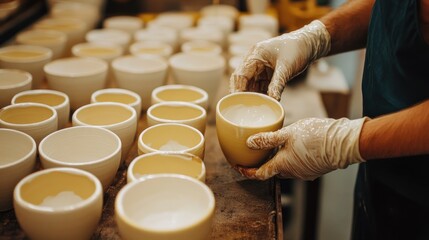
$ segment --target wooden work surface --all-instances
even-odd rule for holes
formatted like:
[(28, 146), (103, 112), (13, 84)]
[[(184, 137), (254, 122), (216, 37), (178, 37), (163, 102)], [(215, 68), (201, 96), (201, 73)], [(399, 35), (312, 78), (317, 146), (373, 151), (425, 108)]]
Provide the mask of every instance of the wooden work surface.
[[(262, 182), (249, 180), (244, 178), (230, 167), (226, 161), (221, 151), (217, 138), (215, 125), (212, 123), (207, 126), (205, 135), (206, 141), (204, 161), (207, 169), (206, 183), (214, 193), (216, 201), (216, 208), (211, 239), (281, 239), (283, 238), (280, 198), (280, 188), (277, 180), (273, 180)], [(114, 218), (114, 204), (115, 198), (118, 192), (126, 183), (126, 170), (131, 161), (137, 156), (137, 144), (134, 144), (125, 162), (120, 168), (114, 181), (104, 195), (104, 201), (103, 214), (97, 229), (94, 233), (92, 239), (121, 239), (118, 232)], [(13, 210), (5, 212), (0, 212), (0, 239), (26, 239), (26, 236), (20, 228)], [(137, 136), (146, 126), (144, 119), (147, 117), (143, 113), (138, 126)]]

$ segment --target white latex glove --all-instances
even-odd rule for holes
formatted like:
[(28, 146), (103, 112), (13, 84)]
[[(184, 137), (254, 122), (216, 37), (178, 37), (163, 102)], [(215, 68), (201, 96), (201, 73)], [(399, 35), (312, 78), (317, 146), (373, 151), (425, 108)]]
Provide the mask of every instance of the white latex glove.
[(344, 118), (338, 120), (328, 119), (308, 118), (296, 122), (275, 132), (268, 132), (256, 134), (249, 137), (246, 144), (253, 149), (272, 149), (280, 146), (280, 148), (274, 157), (258, 168), (251, 168), (237, 167), (237, 170), (243, 175), (253, 179), (264, 180), (276, 175), (286, 178), (295, 178), (305, 180), (312, 180), (324, 174), (337, 169), (344, 169), (350, 164), (363, 162), (365, 161), (361, 156), (359, 150), (359, 138), (362, 127), (367, 118), (363, 118), (355, 120), (351, 120)]
[(230, 81), (230, 93), (234, 92), (251, 91), (265, 93), (274, 98), (280, 101), (280, 97), (287, 81), (305, 70), (309, 64), (321, 57), (326, 56), (330, 50), (330, 35), (325, 26), (322, 22), (316, 20), (302, 28), (286, 34), (257, 43), (245, 57), (242, 63), (236, 69), (232, 75)]

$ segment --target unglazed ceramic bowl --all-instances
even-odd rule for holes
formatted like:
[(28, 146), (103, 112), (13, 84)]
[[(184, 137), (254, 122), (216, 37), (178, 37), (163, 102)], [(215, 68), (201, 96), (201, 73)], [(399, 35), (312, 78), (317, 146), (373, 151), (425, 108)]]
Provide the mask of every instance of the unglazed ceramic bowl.
[(223, 16), (228, 17), (234, 20), (238, 17), (239, 13), (238, 9), (230, 5), (222, 4), (213, 4), (203, 7), (201, 10), (201, 14), (203, 17), (208, 16)]
[(164, 84), (166, 80), (168, 65), (165, 60), (158, 57), (149, 57), (141, 58), (134, 56), (124, 56), (116, 59), (112, 62), (112, 66), (116, 81), (119, 88), (127, 89), (135, 92), (140, 95), (142, 102), (142, 109), (147, 110), (150, 105), (151, 93), (155, 88)]
[(109, 130), (116, 134), (121, 139), (122, 145), (122, 161), (126, 158), (134, 140), (137, 128), (137, 115), (135, 110), (131, 107), (125, 104), (113, 102), (98, 102), (86, 105), (78, 109), (73, 113), (72, 120), (73, 126), (98, 126)]
[(278, 26), (279, 28), (278, 20), (274, 17), (270, 15), (266, 14), (253, 14), (249, 15), (244, 15), (239, 17), (238, 25), (238, 29), (240, 30), (251, 29), (259, 30), (259, 29), (268, 31), (271, 35), (272, 36), (277, 36), (279, 31)]
[(198, 240), (203, 239), (209, 239), (214, 215), (215, 205), (215, 199), (212, 191), (202, 182), (188, 176), (173, 174), (160, 174), (156, 175), (149, 175), (138, 180), (130, 183), (120, 190), (115, 202), (115, 219), (121, 236), (125, 239), (141, 239), (164, 240), (177, 239), (175, 240), (190, 239)]
[(53, 56), (52, 54), (52, 59), (56, 59), (64, 56), (67, 40), (67, 35), (63, 32), (52, 30), (41, 30), (33, 29), (31, 30), (23, 31), (17, 35), (16, 40), (17, 43), (25, 45), (33, 45), (46, 47), (52, 50)]
[(13, 205), (13, 191), (17, 183), (23, 178), (35, 170), (37, 149), (35, 141), (29, 135), (19, 131), (10, 129), (0, 128), (0, 193), (0, 211), (4, 211), (12, 209)]
[(67, 95), (61, 92), (53, 90), (43, 89), (36, 90), (30, 90), (21, 92), (15, 95), (12, 99), (11, 103), (13, 104), (29, 102), (45, 104), (50, 106), (56, 110), (58, 118), (58, 129), (64, 128), (69, 121), (70, 111), (70, 103), (69, 99)]
[(225, 59), (219, 55), (212, 55), (212, 56), (192, 54), (188, 53), (179, 53), (172, 56), (169, 60), (169, 62), (175, 83), (179, 84), (195, 86), (201, 88), (207, 92), (209, 96), (209, 103), (214, 100), (223, 77), (225, 69)]
[(139, 135), (138, 142), (138, 155), (154, 152), (175, 152), (190, 153), (204, 160), (205, 140), (201, 132), (194, 128), (183, 124), (171, 123), (165, 123), (152, 126), (147, 128)]
[(103, 194), (101, 183), (93, 174), (79, 169), (67, 168), (53, 168), (36, 172), (26, 177), (19, 182), (14, 191), (14, 203), (15, 213), (19, 224), (29, 239), (43, 239), (47, 240), (66, 239), (72, 240), (77, 239), (90, 239), (97, 226), (102, 214)]
[(202, 107), (208, 111), (208, 96), (207, 92), (200, 88), (188, 85), (171, 84), (173, 85), (166, 85), (155, 88), (152, 92), (151, 101), (151, 105), (163, 102), (177, 101), (193, 103), (198, 105)]
[(119, 15), (121, 16), (115, 16), (106, 18), (103, 22), (103, 27), (105, 28), (112, 29), (116, 29), (128, 32), (128, 33), (133, 34), (138, 30), (143, 28), (144, 23), (141, 18), (133, 16)]
[(133, 160), (128, 168), (127, 173), (127, 182), (129, 183), (147, 175), (171, 173), (176, 174), (180, 174), (192, 177), (202, 182), (205, 182), (206, 174), (205, 166), (203, 161), (198, 157), (192, 154), (185, 153), (159, 152), (152, 153), (146, 154), (137, 157)]
[(158, 14), (156, 18), (148, 23), (148, 27), (151, 28), (167, 27), (175, 30), (179, 32), (184, 29), (192, 27), (194, 24), (194, 17), (192, 14), (180, 12), (164, 12), (159, 14)]
[(77, 57), (93, 57), (104, 60), (110, 64), (113, 60), (122, 55), (124, 51), (122, 47), (119, 45), (111, 43), (105, 43), (107, 42), (101, 43), (91, 43), (85, 42), (87, 43), (82, 43), (74, 45), (72, 48), (72, 54)]
[(57, 112), (51, 107), (47, 105), (38, 103), (20, 103), (7, 106), (0, 110), (0, 127), (18, 130), (28, 134), (34, 139), (37, 144), (46, 136), (58, 129), (58, 121)]
[(182, 52), (187, 53), (197, 54), (208, 55), (220, 55), (222, 54), (222, 50), (221, 46), (213, 42), (204, 40), (192, 40), (194, 41), (189, 41), (182, 44), (181, 48)]
[(182, 44), (188, 41), (201, 40), (209, 41), (217, 44), (220, 46), (224, 47), (225, 45), (225, 37), (223, 33), (220, 29), (216, 28), (200, 27), (195, 27), (193, 28), (189, 28), (185, 29), (180, 32), (180, 41)]
[(87, 42), (98, 43), (110, 43), (118, 45), (120, 45), (124, 50), (128, 48), (131, 41), (131, 37), (130, 33), (121, 30), (115, 29), (96, 29), (89, 31), (85, 36), (85, 38)]
[(18, 70), (10, 69), (0, 69), (0, 108), (4, 107), (11, 104), (11, 101), (14, 95), (20, 92), (25, 91), (31, 89), (32, 77), (30, 73)]
[(232, 32), (233, 32), (235, 25), (235, 23), (233, 19), (229, 17), (225, 16), (217, 16), (213, 15), (215, 16), (204, 16), (198, 19), (198, 23), (196, 24), (200, 27), (211, 28), (216, 28), (221, 30), (224, 34), (226, 36)]
[(13, 45), (0, 48), (0, 68), (11, 69), (17, 69), (28, 72), (32, 75), (32, 88), (37, 88), (41, 87), (45, 77), (43, 70), (44, 65), (51, 61), (52, 57), (52, 51), (48, 48), (39, 46), (27, 45)]
[(164, 102), (155, 104), (150, 107), (146, 112), (147, 120), (148, 125), (151, 126), (162, 123), (179, 123), (183, 124), (188, 125), (197, 129), (203, 134), (205, 133), (207, 114), (205, 109), (198, 105), (190, 103), (184, 102), (174, 102)]
[(163, 42), (169, 44), (172, 48), (175, 53), (178, 49), (179, 41), (177, 32), (173, 29), (165, 27), (152, 27), (150, 28), (142, 29), (135, 32), (134, 34), (134, 38), (135, 42), (146, 41), (158, 41)]
[(95, 92), (91, 95), (91, 103), (102, 102), (114, 102), (126, 104), (130, 106), (136, 111), (137, 115), (137, 119), (140, 119), (141, 109), (142, 109), (141, 102), (141, 98), (139, 95), (132, 91), (124, 89), (116, 88), (108, 88), (106, 89), (102, 89)]
[(140, 57), (144, 57), (149, 55), (152, 56), (152, 55), (161, 57), (165, 59), (167, 59), (172, 55), (173, 51), (173, 47), (169, 44), (164, 42), (158, 41), (141, 41), (139, 42), (133, 43), (130, 47), (130, 53), (135, 56)]
[(218, 138), (222, 151), (229, 163), (233, 166), (238, 165), (250, 167), (259, 166), (270, 154), (270, 150), (253, 150), (247, 147), (246, 142), (250, 136), (260, 132), (268, 132), (275, 131), (281, 128), (284, 120), (284, 111), (282, 106), (274, 99), (266, 95), (252, 92), (241, 92), (227, 95), (218, 102), (216, 109), (216, 126)]
[(105, 61), (94, 58), (88, 58), (75, 57), (71, 58), (66, 58), (55, 60), (45, 65), (44, 70), (47, 76), (48, 84), (51, 89), (63, 92), (69, 96), (71, 109), (75, 110), (80, 107), (89, 103), (91, 95), (94, 91), (104, 88), (106, 84), (108, 65)]
[(41, 162), (43, 168), (68, 167), (76, 168), (88, 171), (95, 175), (101, 182), (104, 189), (108, 188), (112, 182), (120, 165), (121, 159), (121, 141), (113, 132), (99, 127), (89, 126), (79, 126), (62, 129), (49, 135), (43, 139), (39, 146), (39, 153)]
[(72, 18), (81, 19), (86, 22), (88, 26), (88, 30), (96, 27), (100, 19), (100, 13), (99, 9), (95, 6), (87, 2), (81, 1), (80, 2), (74, 1), (59, 1), (52, 6), (49, 12), (53, 18)]

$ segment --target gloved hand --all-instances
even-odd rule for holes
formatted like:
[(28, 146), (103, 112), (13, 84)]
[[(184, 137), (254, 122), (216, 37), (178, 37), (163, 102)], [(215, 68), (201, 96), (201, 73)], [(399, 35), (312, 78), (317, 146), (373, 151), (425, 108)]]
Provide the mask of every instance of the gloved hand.
[(243, 175), (253, 179), (264, 180), (276, 175), (286, 178), (295, 178), (305, 180), (313, 180), (318, 177), (333, 170), (346, 168), (350, 164), (363, 162), (365, 161), (361, 156), (359, 150), (359, 138), (362, 127), (367, 118), (352, 120), (344, 118), (338, 120), (328, 119), (308, 118), (296, 122), (275, 132), (270, 132), (260, 133), (250, 136), (247, 141), (248, 148), (257, 149), (272, 149), (280, 146), (280, 148), (274, 157), (258, 168), (251, 168), (237, 167), (237, 170)]
[(257, 43), (247, 55), (241, 64), (233, 73), (230, 80), (230, 92), (251, 91), (265, 93), (279, 101), (279, 99), (287, 81), (305, 70), (308, 65), (319, 58), (327, 55), (330, 50), (330, 35), (325, 26), (322, 22), (316, 20), (302, 28), (286, 34)]

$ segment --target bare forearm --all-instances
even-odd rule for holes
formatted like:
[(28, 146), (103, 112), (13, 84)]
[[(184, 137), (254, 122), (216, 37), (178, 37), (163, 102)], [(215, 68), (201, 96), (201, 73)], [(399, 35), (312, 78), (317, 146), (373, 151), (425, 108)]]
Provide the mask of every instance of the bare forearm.
[(411, 108), (403, 110), (399, 112), (387, 115), (367, 121), (363, 126), (359, 142), (360, 146), (360, 152), (363, 158), (368, 160), (395, 157), (429, 154), (429, 99), (424, 102)]
[(330, 55), (343, 52), (357, 49), (365, 47), (369, 22), (370, 20), (370, 14), (375, 0), (353, 0), (347, 2), (337, 9), (320, 19), (325, 25), (331, 36), (331, 48)]

